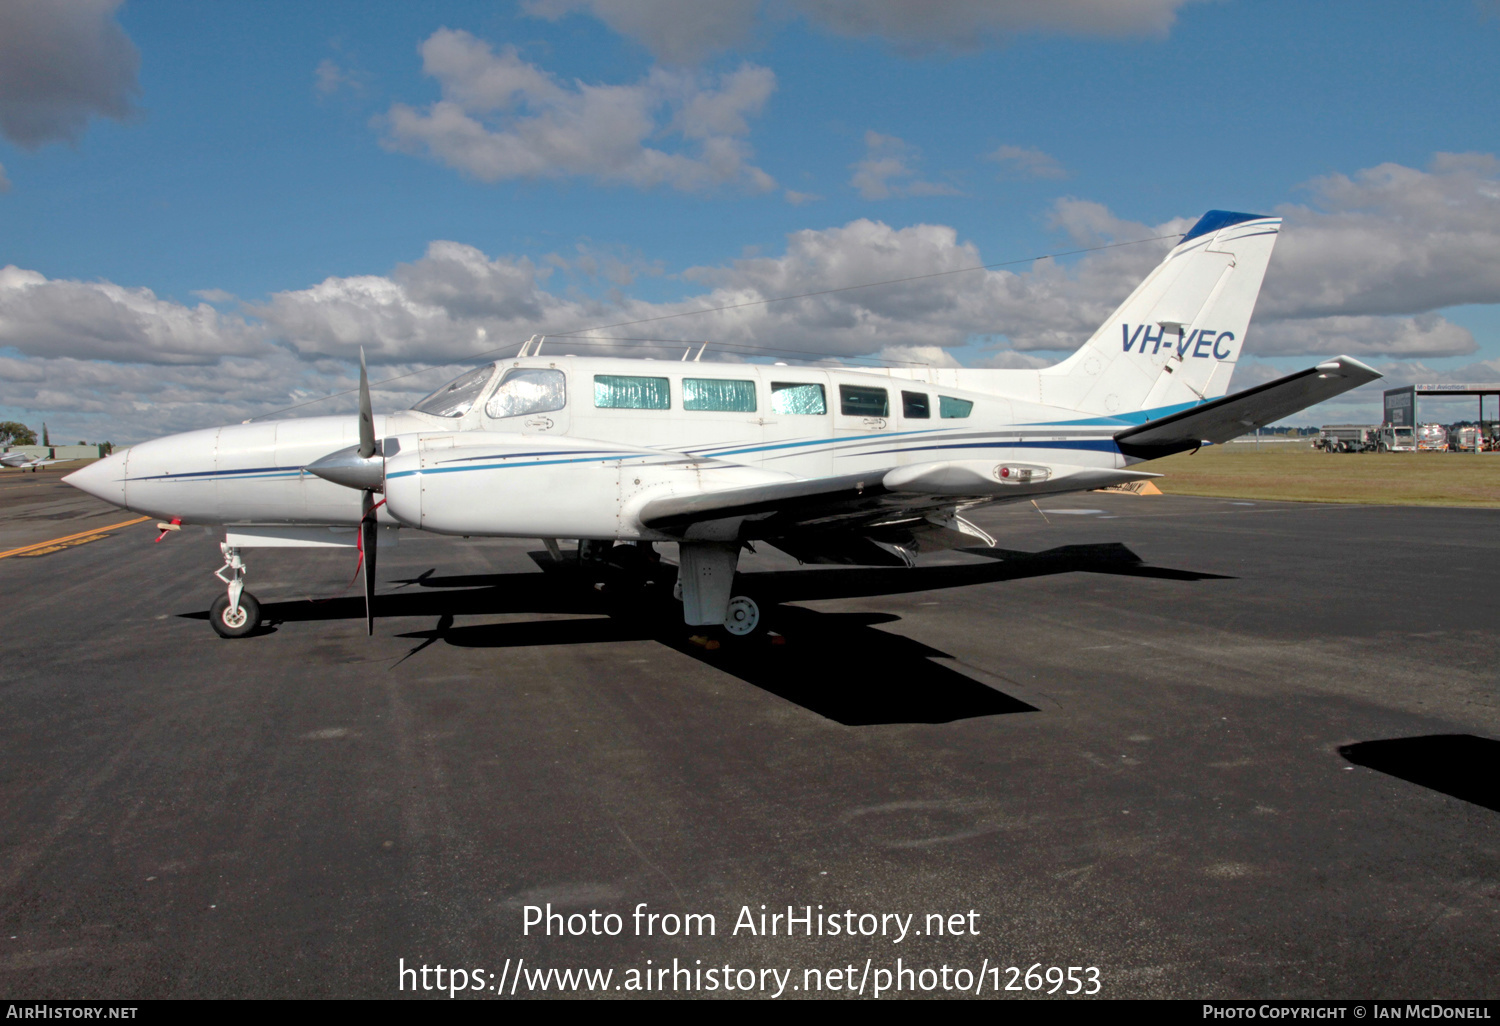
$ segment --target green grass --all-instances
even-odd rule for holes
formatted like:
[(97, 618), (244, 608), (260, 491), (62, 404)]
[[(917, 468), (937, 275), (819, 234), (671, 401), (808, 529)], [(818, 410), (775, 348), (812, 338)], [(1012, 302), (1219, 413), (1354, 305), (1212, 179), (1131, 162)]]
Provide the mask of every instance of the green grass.
[(1139, 469), (1165, 474), (1156, 483), (1164, 493), (1197, 496), (1339, 503), (1500, 507), (1500, 453), (1440, 453), (1327, 454), (1300, 443), (1264, 444), (1258, 451), (1253, 444), (1235, 444), (1202, 448), (1196, 454), (1184, 453), (1140, 465)]

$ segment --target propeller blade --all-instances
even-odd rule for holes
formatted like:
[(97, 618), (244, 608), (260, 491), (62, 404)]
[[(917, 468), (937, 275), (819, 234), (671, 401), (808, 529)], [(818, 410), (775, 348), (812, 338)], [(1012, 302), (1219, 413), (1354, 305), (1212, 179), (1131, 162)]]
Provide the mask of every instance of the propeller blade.
[(376, 504), (373, 492), (365, 491), (363, 495), (364, 514), (360, 523), (360, 545), (362, 557), (361, 561), (366, 609), (367, 634), (373, 636), (374, 613), (373, 608), (376, 578), (376, 563), (378, 528), (375, 513)]
[(365, 460), (375, 454), (375, 440), (372, 407), (364, 351), (361, 345), (360, 351), (359, 416), (359, 442), (358, 455)]

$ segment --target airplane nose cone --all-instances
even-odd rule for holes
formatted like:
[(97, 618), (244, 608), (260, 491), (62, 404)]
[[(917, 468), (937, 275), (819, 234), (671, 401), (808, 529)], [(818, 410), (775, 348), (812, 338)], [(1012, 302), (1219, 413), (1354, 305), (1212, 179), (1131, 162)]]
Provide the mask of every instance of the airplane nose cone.
[(93, 496), (119, 506), (125, 506), (126, 453), (118, 453), (99, 460), (65, 476), (63, 481)]

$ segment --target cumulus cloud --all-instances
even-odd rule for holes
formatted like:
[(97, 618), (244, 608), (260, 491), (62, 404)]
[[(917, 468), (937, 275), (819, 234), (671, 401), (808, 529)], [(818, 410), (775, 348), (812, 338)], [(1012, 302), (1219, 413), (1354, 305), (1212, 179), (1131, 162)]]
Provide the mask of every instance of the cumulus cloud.
[[(5, 419), (18, 419), (37, 428), (44, 418), (56, 437), (88, 438), (126, 444), (180, 431), (242, 421), (357, 387), (357, 365), (332, 360), (306, 361), (284, 350), (274, 349), (255, 357), (227, 357), (212, 365), (159, 365), (119, 363), (63, 357), (16, 358), (0, 353), (0, 408), (8, 411)], [(421, 369), (399, 365), (384, 367), (373, 376), (372, 398), (378, 411), (401, 409), (457, 372), (442, 367), (382, 386), (379, 380)], [(353, 413), (357, 402), (352, 394), (338, 396), (283, 416)]]
[(915, 165), (919, 158), (919, 150), (897, 137), (884, 135), (872, 130), (865, 133), (865, 158), (851, 165), (853, 172), (850, 183), (863, 198), (873, 200), (902, 195), (958, 195), (960, 191), (949, 185), (916, 179)]
[[(1309, 182), (1313, 204), (1277, 207), (1285, 222), (1257, 306), (1255, 324), (1246, 342), (1246, 353), (1268, 356), (1349, 354), (1359, 356), (1446, 357), (1473, 353), (1478, 345), (1470, 332), (1433, 311), (1465, 303), (1500, 304), (1500, 162), (1487, 155), (1439, 155), (1426, 172), (1393, 164)], [(1120, 219), (1101, 204), (1069, 198), (1055, 204), (1051, 223), (1083, 246), (1186, 230), (1192, 218), (1179, 218), (1153, 227)], [(1087, 256), (1074, 270), (1079, 280), (1092, 279), (1085, 293), (1104, 296), (1143, 275), (1143, 254), (1134, 247)], [(1102, 309), (1084, 302), (1075, 308), (1092, 317)]]
[(936, 367), (960, 367), (959, 361), (947, 350), (935, 345), (899, 345), (883, 347), (874, 357), (881, 363), (897, 365), (920, 365)]
[(225, 316), (206, 303), (191, 307), (158, 298), (149, 288), (126, 288), (112, 283), (48, 279), (43, 274), (10, 266), (0, 268), (0, 345), (28, 355), (126, 361), (153, 364), (213, 363), (228, 355), (246, 355), (264, 350), (263, 330), (236, 316)]
[(1276, 317), (1415, 313), (1459, 304), (1500, 302), (1500, 161), (1490, 154), (1437, 154), (1426, 171), (1388, 163), (1347, 175), (1334, 175), (1308, 182), (1311, 203), (1277, 208), (1287, 222), (1267, 279), (1260, 310)]
[(1471, 332), (1431, 312), (1412, 317), (1370, 316), (1335, 316), (1288, 320), (1268, 320), (1258, 324), (1254, 334), (1253, 352), (1263, 356), (1324, 354), (1358, 354), (1362, 356), (1394, 355), (1436, 357), (1467, 355), (1476, 351), (1478, 346)]
[(591, 13), (616, 32), (643, 44), (659, 59), (676, 64), (697, 62), (712, 53), (738, 44), (752, 36), (762, 0), (714, 0), (710, 4), (697, 0), (524, 0), (523, 9), (534, 16), (554, 21), (574, 11)]
[(314, 88), (321, 97), (329, 97), (343, 90), (359, 93), (364, 91), (368, 76), (352, 68), (343, 66), (332, 58), (325, 58), (316, 67), (314, 75)]
[[(637, 274), (662, 275), (663, 267), (636, 254), (590, 248), (538, 258), (494, 254), (454, 241), (434, 241), (420, 258), (380, 274), (329, 278), (306, 288), (280, 292), (231, 314), (160, 299), (148, 289), (53, 279), (14, 267), (0, 273), (0, 407), (70, 412), (118, 425), (116, 440), (265, 413), (348, 385), (359, 346), (364, 346), (382, 376), (473, 359), (542, 331), (554, 336), (594, 326), (584, 337), (549, 342), (563, 353), (643, 352), (617, 335), (710, 340), (710, 356), (757, 355), (827, 361), (869, 357), (950, 366), (956, 349), (985, 352), (978, 364), (1005, 367), (1040, 367), (1082, 343), (1171, 247), (1171, 237), (1014, 267), (978, 267), (1013, 254), (982, 253), (949, 225), (894, 225), (860, 218), (841, 226), (791, 232), (782, 251), (682, 270), (683, 298), (649, 303), (624, 292)], [(1436, 371), (1414, 362), (1474, 352), (1474, 338), (1437, 312), (1444, 303), (1500, 303), (1492, 268), (1464, 266), (1493, 247), (1500, 228), (1485, 220), (1497, 171), (1485, 157), (1442, 158), (1425, 171), (1386, 166), (1313, 188), (1314, 203), (1282, 209), (1287, 220), (1248, 340), (1238, 388), (1284, 373), (1269, 358), (1352, 355), (1385, 360), (1427, 379), (1500, 376), (1500, 367)], [(1176, 235), (1192, 225), (1192, 215), (1150, 224), (1130, 220), (1097, 203), (1070, 197), (1053, 204), (1051, 226), (1078, 248)], [(397, 408), (454, 371), (437, 369), (384, 390), (382, 408)], [(1299, 273), (1279, 278), (1273, 273), (1288, 252), (1299, 262)], [(1410, 223), (1415, 211), (1432, 218), (1436, 241)], [(1384, 258), (1390, 247), (1410, 254), (1415, 270)], [(1426, 193), (1468, 210), (1446, 213)], [(1411, 190), (1389, 191), (1387, 179), (1406, 181)], [(227, 303), (228, 295), (205, 289), (200, 296)], [(652, 355), (679, 355), (664, 343)], [(1347, 206), (1324, 197), (1357, 198)]]
[[(549, 268), (556, 269), (573, 278), (591, 282), (605, 281), (620, 288), (630, 287), (641, 277), (658, 277), (665, 273), (665, 263), (660, 260), (649, 260), (640, 254), (620, 247), (599, 247), (586, 243), (578, 243), (571, 257), (556, 253), (549, 254), (541, 260)], [(545, 275), (545, 270), (538, 273)]]
[(694, 0), (528, 0), (522, 7), (534, 16), (555, 20), (573, 12), (589, 12), (618, 33), (641, 43), (661, 60), (676, 63), (692, 62), (751, 40), (757, 28), (796, 16), (837, 35), (883, 41), (901, 52), (917, 54), (939, 51), (967, 52), (1004, 43), (1018, 34), (1042, 33), (1097, 37), (1162, 36), (1171, 29), (1178, 9), (1194, 0), (1052, 0), (1046, 4), (1028, 0), (931, 0), (918, 4), (905, 0), (716, 0), (711, 4)]
[[(441, 29), (421, 44), (424, 71), (439, 81), (443, 98), (423, 108), (395, 103), (386, 115), (383, 144), (394, 150), (425, 154), (486, 182), (571, 176), (644, 188), (662, 185), (690, 192), (733, 183), (760, 192), (775, 186), (772, 177), (750, 162), (749, 119), (759, 114), (776, 86), (771, 70), (748, 64), (723, 75), (655, 68), (642, 80), (625, 86), (565, 83), (521, 58), (513, 46), (495, 52), (489, 44), (466, 32)], [(675, 146), (647, 145), (673, 139)]]
[(1053, 0), (1044, 4), (1028, 0), (932, 0), (918, 5), (902, 0), (790, 0), (791, 6), (814, 23), (845, 36), (880, 39), (905, 52), (929, 52), (935, 50), (970, 51), (1003, 43), (1018, 34), (1041, 33), (1097, 37), (1164, 36), (1174, 24), (1177, 10), (1193, 0)]
[(139, 91), (137, 80), (139, 54), (114, 17), (121, 0), (8, 0), (0, 5), (0, 135), (30, 150), (52, 141), (75, 141), (84, 131), (90, 118), (98, 115), (122, 121), (133, 113), (132, 99)]
[(985, 158), (1001, 164), (1009, 174), (1017, 177), (1058, 180), (1068, 178), (1068, 172), (1055, 158), (1041, 150), (1010, 145), (1002, 145)]

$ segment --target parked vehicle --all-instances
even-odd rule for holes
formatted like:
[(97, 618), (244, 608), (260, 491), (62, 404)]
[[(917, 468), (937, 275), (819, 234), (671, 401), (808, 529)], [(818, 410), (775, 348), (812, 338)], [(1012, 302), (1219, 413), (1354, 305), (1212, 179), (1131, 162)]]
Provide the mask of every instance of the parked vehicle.
[(1377, 436), (1380, 428), (1376, 425), (1343, 424), (1343, 425), (1323, 425), (1318, 436), (1312, 443), (1313, 447), (1330, 453), (1337, 452), (1345, 453), (1374, 451), (1378, 442)]
[(1388, 424), (1384, 424), (1379, 427), (1375, 448), (1377, 452), (1416, 452), (1417, 444), (1414, 428), (1407, 426), (1396, 426)]
[(1417, 451), (1448, 451), (1448, 429), (1440, 424), (1428, 423), (1418, 425), (1415, 434)]
[(1485, 442), (1480, 428), (1474, 425), (1453, 425), (1448, 432), (1448, 451), (1477, 452), (1482, 451)]

